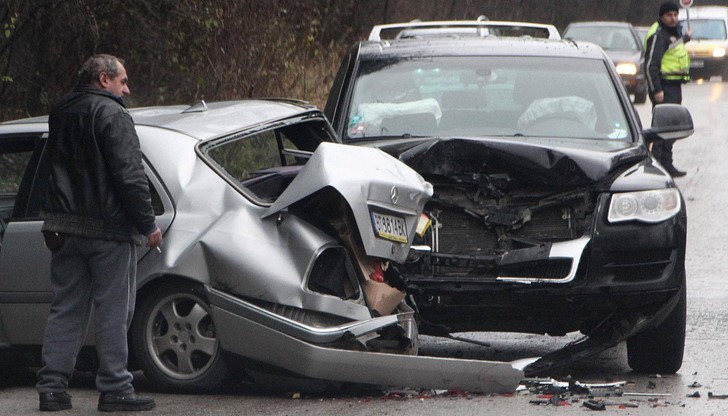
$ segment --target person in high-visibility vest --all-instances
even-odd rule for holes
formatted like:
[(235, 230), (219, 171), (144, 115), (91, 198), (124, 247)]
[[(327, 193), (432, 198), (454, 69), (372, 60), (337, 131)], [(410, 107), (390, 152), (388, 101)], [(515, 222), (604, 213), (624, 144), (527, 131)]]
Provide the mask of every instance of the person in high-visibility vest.
[[(649, 96), (653, 106), (664, 103), (681, 104), (682, 99), (681, 85), (690, 80), (689, 73), (690, 59), (684, 43), (690, 40), (692, 32), (689, 28), (684, 35), (678, 19), (679, 6), (670, 0), (659, 6), (659, 20), (652, 25), (645, 38), (645, 72), (648, 83)], [(664, 168), (674, 177), (685, 176), (686, 172), (677, 169), (673, 164), (673, 147), (675, 140), (659, 140), (652, 144), (652, 153)]]

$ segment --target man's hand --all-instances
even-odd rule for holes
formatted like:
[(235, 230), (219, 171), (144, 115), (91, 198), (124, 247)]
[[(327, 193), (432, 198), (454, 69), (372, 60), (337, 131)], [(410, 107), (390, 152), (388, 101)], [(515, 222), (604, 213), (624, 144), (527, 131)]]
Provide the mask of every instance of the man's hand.
[(662, 103), (664, 100), (664, 91), (660, 91), (654, 94), (654, 99), (656, 103)]
[(161, 230), (157, 227), (153, 232), (147, 235), (147, 244), (145, 244), (149, 247), (159, 247), (162, 243), (163, 239)]

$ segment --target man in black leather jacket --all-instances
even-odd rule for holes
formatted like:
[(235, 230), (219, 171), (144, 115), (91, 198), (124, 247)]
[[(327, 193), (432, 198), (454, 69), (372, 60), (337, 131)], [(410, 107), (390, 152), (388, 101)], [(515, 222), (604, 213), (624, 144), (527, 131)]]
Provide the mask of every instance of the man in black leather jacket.
[(40, 410), (62, 410), (71, 408), (71, 399), (66, 390), (84, 338), (93, 301), (96, 346), (99, 362), (96, 384), (100, 393), (98, 410), (149, 410), (155, 406), (153, 398), (136, 395), (131, 383), (133, 378), (127, 367), (127, 332), (134, 310), (136, 286), (136, 263), (135, 242), (141, 241), (140, 234), (146, 236), (148, 247), (158, 247), (162, 242), (161, 232), (156, 226), (147, 179), (143, 169), (141, 151), (132, 118), (126, 109), (122, 97), (130, 93), (126, 71), (121, 60), (109, 55), (95, 55), (86, 61), (79, 72), (80, 81), (76, 88), (55, 105), (49, 114), (49, 136), (45, 151), (50, 168), (49, 184), (45, 202), (43, 231), (47, 246), (52, 251), (51, 270), (53, 301), (45, 331), (42, 356), (44, 365), (38, 373), (37, 389), (39, 393)]

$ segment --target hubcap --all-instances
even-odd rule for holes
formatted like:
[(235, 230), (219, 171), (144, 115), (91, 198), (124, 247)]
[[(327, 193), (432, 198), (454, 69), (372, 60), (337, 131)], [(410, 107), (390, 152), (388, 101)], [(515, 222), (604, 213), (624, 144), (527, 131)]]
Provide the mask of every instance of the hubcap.
[(146, 342), (151, 356), (158, 368), (169, 376), (178, 379), (192, 379), (204, 373), (212, 364), (218, 352), (218, 342), (207, 304), (197, 297), (189, 294), (173, 294), (161, 300), (152, 311), (148, 319), (146, 327)]

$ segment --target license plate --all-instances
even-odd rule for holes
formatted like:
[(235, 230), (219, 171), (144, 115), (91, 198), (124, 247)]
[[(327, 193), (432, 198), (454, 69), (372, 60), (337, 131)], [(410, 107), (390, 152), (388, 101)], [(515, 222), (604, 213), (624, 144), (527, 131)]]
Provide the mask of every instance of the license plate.
[(690, 67), (693, 68), (703, 68), (704, 66), (704, 61), (700, 60), (692, 60), (690, 63)]
[(404, 218), (373, 212), (371, 215), (375, 233), (378, 237), (398, 242), (404, 243), (408, 242), (406, 226)]

